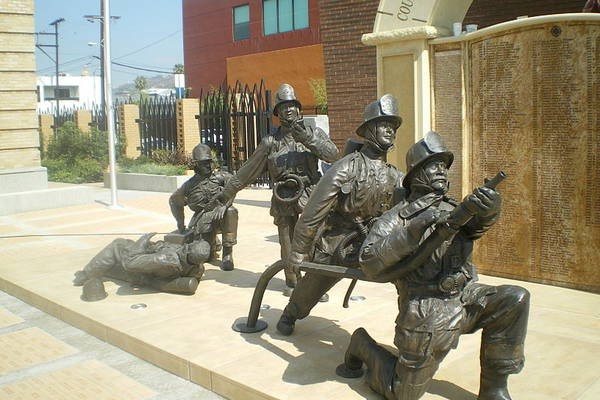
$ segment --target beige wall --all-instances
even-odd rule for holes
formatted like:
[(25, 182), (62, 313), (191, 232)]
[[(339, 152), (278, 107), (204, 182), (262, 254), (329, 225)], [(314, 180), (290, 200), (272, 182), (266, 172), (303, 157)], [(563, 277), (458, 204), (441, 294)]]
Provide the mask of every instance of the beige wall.
[(34, 22), (34, 5), (32, 0), (0, 0), (0, 170), (35, 168), (40, 166), (39, 140), (38, 133), (38, 120), (35, 109), (36, 105)]
[(404, 171), (406, 170), (405, 154), (407, 150), (414, 142), (415, 121), (414, 86), (414, 58), (412, 54), (405, 54), (386, 57), (383, 58), (382, 71), (381, 95), (387, 93), (393, 94), (397, 98), (399, 105), (399, 113), (403, 120), (402, 124), (398, 130), (394, 149), (388, 155), (388, 161)]

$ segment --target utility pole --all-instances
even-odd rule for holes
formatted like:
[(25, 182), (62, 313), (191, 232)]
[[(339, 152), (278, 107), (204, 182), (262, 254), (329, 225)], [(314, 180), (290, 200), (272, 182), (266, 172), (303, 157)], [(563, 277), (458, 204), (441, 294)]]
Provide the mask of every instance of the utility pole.
[[(100, 0), (100, 15), (84, 15), (83, 17), (92, 23), (96, 20), (98, 20), (100, 25), (100, 39), (99, 43), (100, 47), (100, 58), (99, 56), (100, 64), (101, 90), (101, 110), (106, 110), (105, 97), (105, 90), (104, 86), (105, 74), (104, 51), (104, 7), (104, 1)], [(101, 120), (98, 128), (101, 130), (106, 130), (107, 126), (106, 113)], [(120, 16), (110, 16), (110, 19), (120, 19)]]
[(60, 111), (60, 104), (59, 100), (60, 96), (59, 79), (59, 52), (58, 29), (58, 25), (66, 20), (63, 18), (59, 18), (49, 24), (49, 25), (54, 26), (55, 32), (54, 31), (55, 41), (55, 68), (56, 78), (54, 95), (56, 103), (55, 117), (53, 126), (54, 128), (54, 135), (56, 136), (59, 125)]

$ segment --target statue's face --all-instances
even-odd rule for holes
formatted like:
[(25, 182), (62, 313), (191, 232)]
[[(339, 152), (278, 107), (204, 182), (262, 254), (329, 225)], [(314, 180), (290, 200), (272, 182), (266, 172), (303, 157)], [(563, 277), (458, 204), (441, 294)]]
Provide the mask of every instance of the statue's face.
[(377, 145), (383, 150), (388, 151), (393, 145), (395, 141), (396, 137), (396, 130), (393, 123), (389, 121), (380, 121), (376, 123), (375, 130), (374, 138)]
[(278, 113), (280, 120), (287, 122), (293, 122), (298, 120), (300, 113), (299, 109), (295, 103), (291, 102), (286, 102), (278, 105)]
[(423, 166), (424, 177), (427, 185), (431, 187), (435, 192), (440, 193), (446, 193), (449, 187), (448, 176), (448, 169), (445, 162), (440, 159), (433, 158)]
[(202, 160), (196, 162), (194, 170), (197, 174), (202, 175), (207, 175), (211, 173), (212, 172), (212, 168), (211, 161), (209, 160)]

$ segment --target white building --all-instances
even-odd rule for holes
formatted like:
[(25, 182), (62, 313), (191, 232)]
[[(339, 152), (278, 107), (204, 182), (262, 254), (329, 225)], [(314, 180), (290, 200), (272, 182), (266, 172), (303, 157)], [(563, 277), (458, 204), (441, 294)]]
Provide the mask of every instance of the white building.
[(84, 69), (81, 76), (59, 76), (59, 87), (56, 86), (56, 76), (37, 76), (37, 90), (38, 94), (37, 105), (38, 112), (52, 112), (55, 110), (57, 94), (59, 97), (59, 105), (61, 109), (91, 109), (93, 105), (99, 105), (101, 102), (101, 80), (99, 76), (88, 76)]

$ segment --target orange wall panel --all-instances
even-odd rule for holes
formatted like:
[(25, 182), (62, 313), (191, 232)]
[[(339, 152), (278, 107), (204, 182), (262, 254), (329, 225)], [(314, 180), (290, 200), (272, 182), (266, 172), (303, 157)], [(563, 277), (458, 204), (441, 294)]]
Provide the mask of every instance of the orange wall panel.
[(266, 88), (273, 91), (273, 100), (276, 91), (281, 83), (290, 83), (295, 89), (296, 95), (302, 104), (305, 114), (311, 114), (315, 111), (308, 108), (314, 108), (315, 100), (308, 83), (311, 78), (324, 79), (325, 75), (322, 45), (314, 45), (259, 53), (227, 58), (227, 72), (228, 84), (232, 86), (239, 80), (242, 84), (254, 85), (264, 80)]

